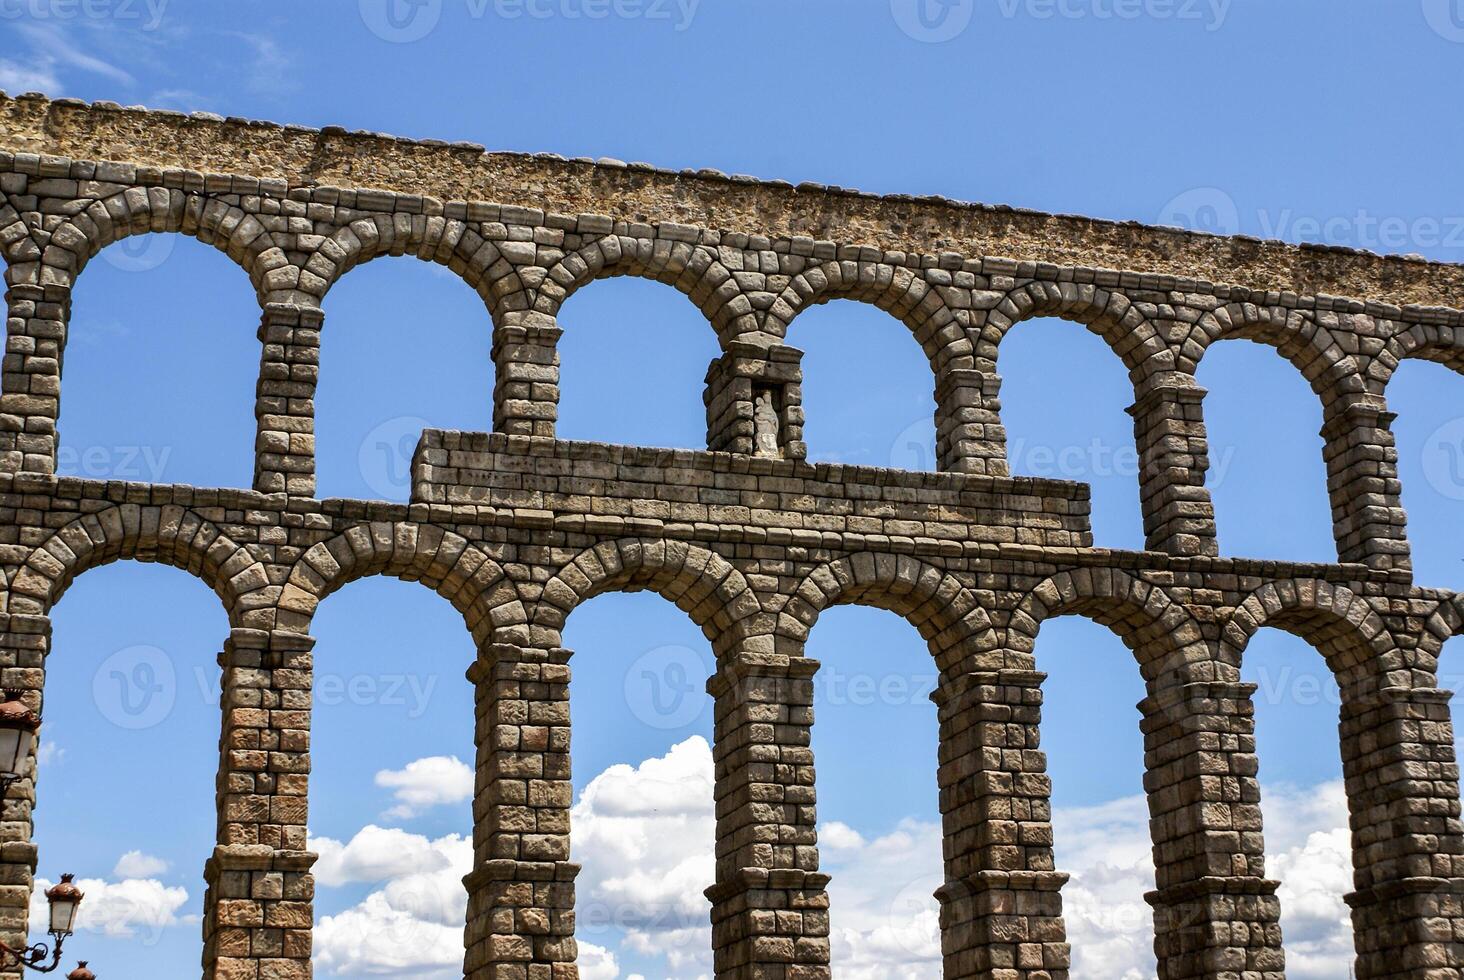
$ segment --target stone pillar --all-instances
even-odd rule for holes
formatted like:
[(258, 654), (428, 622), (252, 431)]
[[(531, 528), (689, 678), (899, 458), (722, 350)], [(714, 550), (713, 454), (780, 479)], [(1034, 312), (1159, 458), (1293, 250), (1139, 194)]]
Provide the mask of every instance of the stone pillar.
[(467, 673), (476, 690), (477, 773), (474, 806), (474, 870), (463, 880), (469, 894), (464, 975), (469, 980), (573, 980), (577, 975), (574, 931), (575, 881), (580, 866), (570, 862), (569, 812), (572, 804), (569, 699), (569, 650), (492, 644)]
[(218, 844), (205, 869), (204, 932), (204, 980), (305, 980), (310, 977), (314, 880), (310, 870), (317, 856), (305, 850), (314, 638), (299, 634), (235, 628), (223, 651), (221, 764), (218, 779)]
[[(29, 909), (38, 855), (33, 840), (33, 817), (38, 773), (33, 759), (29, 777), (17, 781), (5, 794), (0, 811), (0, 940), (18, 949), (27, 943)], [(12, 614), (0, 617), (0, 687), (26, 692), (25, 701), (32, 710), (41, 713), (46, 657), (50, 647), (51, 625), (48, 617)], [(18, 970), (0, 969), (0, 979), (17, 980), (23, 974)], [(40, 736), (46, 738), (44, 724)]]
[(554, 438), (559, 396), (559, 359), (557, 345), (562, 332), (553, 316), (530, 312), (511, 312), (503, 314), (503, 322), (495, 327), (492, 352), (495, 369), (493, 420), (494, 432)]
[(707, 411), (707, 445), (710, 450), (750, 455), (754, 453), (754, 410), (757, 396), (768, 394), (779, 417), (779, 443), (783, 459), (806, 459), (807, 447), (803, 440), (804, 417), (801, 402), (801, 350), (784, 345), (764, 346), (733, 340), (726, 345), (726, 352), (711, 363), (707, 372), (704, 399)]
[(1145, 699), (1140, 705), (1146, 752), (1145, 785), (1149, 802), (1156, 869), (1156, 890), (1145, 897), (1154, 909), (1155, 945), (1161, 980), (1231, 980), (1239, 976), (1261, 980), (1281, 980), (1285, 976), (1276, 881), (1266, 880), (1254, 729), (1253, 684), (1210, 682), (1188, 684)]
[(1155, 378), (1138, 394), (1135, 404), (1127, 410), (1134, 420), (1135, 439), (1140, 463), (1140, 490), (1147, 550), (1186, 556), (1218, 556), (1214, 507), (1204, 481), (1209, 466), (1208, 447), (1201, 405), (1206, 392), (1188, 375), (1176, 373)]
[(1040, 744), (1041, 684), (1046, 675), (1034, 671), (1006, 670), (945, 676), (931, 698), (937, 705), (940, 725), (939, 782), (944, 829), (945, 883), (936, 894), (940, 901), (945, 980), (1066, 980), (1070, 959), (1059, 891), (1069, 877), (1054, 870), (1049, 777)]
[(818, 871), (813, 757), (810, 742), (813, 713), (813, 680), (819, 662), (785, 655), (741, 652), (730, 655), (706, 687), (715, 700), (716, 883), (705, 893), (712, 903), (714, 970), (717, 980), (830, 980), (827, 876)]
[(1387, 411), (1382, 396), (1352, 392), (1329, 401), (1324, 408), (1326, 416), (1322, 430), (1334, 527), (1340, 561), (1363, 563), (1371, 568), (1412, 571), (1406, 531), (1406, 517), (1401, 502), (1401, 486), (1397, 471), (1397, 451), (1391, 429), (1395, 414)]
[(257, 426), (254, 489), (267, 493), (287, 492), (293, 495), (313, 496), (315, 492), (315, 458), (314, 403), (319, 367), (320, 335), (324, 313), (318, 308), (270, 302), (263, 311), (259, 335), (263, 350), (256, 392)]
[(1459, 782), (1449, 705), (1451, 693), (1443, 690), (1387, 688), (1373, 697), (1347, 698), (1342, 709), (1340, 727), (1352, 829), (1355, 891), (1346, 897), (1352, 913), (1359, 980), (1427, 980), (1464, 975), (1464, 834), (1461, 830)]
[(947, 368), (939, 377), (936, 389), (936, 467), (942, 471), (1006, 476), (1011, 473), (1006, 452), (1006, 434), (1000, 418), (1000, 399), (1001, 377), (995, 373), (968, 369)]
[(3, 366), (3, 392), (0, 396), (0, 472), (55, 473), (62, 356), (70, 312), (71, 288), (61, 285), (36, 286), (16, 284), (7, 289), (7, 340)]

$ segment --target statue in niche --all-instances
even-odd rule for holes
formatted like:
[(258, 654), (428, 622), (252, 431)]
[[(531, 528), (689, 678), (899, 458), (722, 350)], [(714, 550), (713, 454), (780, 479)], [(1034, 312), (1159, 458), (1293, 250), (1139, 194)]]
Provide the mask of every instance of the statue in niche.
[(759, 457), (782, 458), (782, 451), (780, 445), (780, 424), (778, 415), (773, 405), (772, 393), (765, 392), (756, 396), (754, 410), (754, 429), (755, 445), (754, 454)]

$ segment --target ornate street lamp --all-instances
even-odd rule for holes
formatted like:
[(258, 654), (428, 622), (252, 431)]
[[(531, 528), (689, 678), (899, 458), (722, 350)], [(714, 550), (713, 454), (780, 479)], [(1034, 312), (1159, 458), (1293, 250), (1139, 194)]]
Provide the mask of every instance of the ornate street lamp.
[[(17, 950), (0, 940), (0, 968), (15, 966), (43, 973), (54, 972), (59, 966), (64, 940), (74, 934), (77, 911), (84, 896), (74, 883), (74, 874), (64, 874), (60, 882), (45, 892), (49, 908), (48, 932), (54, 943), (54, 949), (42, 942)], [(41, 720), (23, 701), (21, 691), (5, 690), (0, 705), (0, 798), (24, 775), (24, 769), (33, 755)], [(83, 960), (68, 976), (66, 980), (95, 980), (95, 975)]]
[(40, 718), (21, 699), (21, 692), (6, 689), (0, 702), (0, 795), (24, 775), (23, 769), (32, 757), (40, 724)]
[[(59, 966), (64, 940), (73, 934), (77, 911), (84, 896), (74, 883), (72, 874), (64, 874), (58, 884), (47, 890), (45, 894), (49, 907), (49, 932), (54, 942), (54, 949), (42, 942), (17, 950), (0, 940), (0, 967), (17, 966), (46, 974), (55, 971)], [(68, 976), (68, 980), (86, 980), (94, 977), (83, 962)]]

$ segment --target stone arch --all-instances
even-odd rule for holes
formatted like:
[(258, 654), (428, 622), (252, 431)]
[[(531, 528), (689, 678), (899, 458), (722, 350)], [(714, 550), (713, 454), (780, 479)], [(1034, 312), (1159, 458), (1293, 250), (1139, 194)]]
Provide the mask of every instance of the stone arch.
[(219, 595), (234, 626), (264, 626), (278, 590), (270, 586), (266, 570), (258, 557), (191, 509), (176, 505), (121, 504), (77, 518), (36, 547), (11, 577), (5, 597), (7, 613), (45, 616), (81, 573), (123, 559), (167, 564), (193, 574)]
[(980, 333), (976, 353), (978, 368), (996, 372), (999, 346), (1008, 333), (1020, 322), (1041, 317), (1054, 317), (1082, 324), (1102, 338), (1123, 361), (1135, 383), (1154, 372), (1174, 369), (1174, 355), (1154, 326), (1126, 295), (1090, 284), (1033, 281), (1014, 287), (988, 315)]
[(506, 258), (499, 244), (484, 238), (469, 222), (441, 217), (399, 212), (362, 215), (336, 231), (318, 253), (325, 267), (322, 295), (351, 270), (378, 257), (408, 255), (447, 267), (479, 294), (496, 324), (506, 312), (528, 309), (527, 295), (535, 277), (531, 268), (516, 264)]
[(795, 318), (812, 307), (843, 299), (874, 305), (903, 323), (921, 346), (937, 376), (947, 368), (971, 367), (974, 350), (964, 312), (950, 306), (941, 290), (927, 281), (919, 272), (883, 261), (826, 261), (798, 272), (778, 295), (764, 321), (764, 330), (785, 338)]
[[(291, 302), (312, 306), (319, 298), (308, 278), (292, 266), (273, 234), (259, 218), (209, 195), (156, 186), (131, 188), (103, 199), (94, 200), (50, 233), (33, 284), (71, 286), (89, 261), (106, 246), (133, 236), (154, 233), (175, 233), (192, 237), (225, 253), (248, 274), (261, 302)], [(7, 250), (7, 257), (18, 262), (17, 250), (25, 247), (24, 241), (16, 241)]]
[(1425, 622), (1425, 628), (1420, 640), (1420, 650), (1437, 660), (1445, 643), (1457, 636), (1464, 636), (1464, 596), (1455, 596), (1451, 599), (1440, 603), (1437, 609)]
[(817, 566), (802, 579), (777, 617), (776, 641), (794, 644), (799, 655), (822, 611), (832, 606), (846, 604), (871, 606), (893, 612), (910, 622), (927, 642), (940, 670), (950, 672), (974, 669), (978, 661), (1001, 646), (985, 609), (978, 602), (972, 592), (949, 572), (906, 555), (862, 552)]
[(279, 627), (305, 634), (321, 600), (351, 582), (370, 575), (387, 575), (407, 581), (419, 581), (448, 600), (461, 613), (480, 648), (494, 639), (525, 639), (527, 616), (513, 583), (507, 579), (501, 566), (466, 538), (433, 525), (380, 521), (354, 526), (307, 549), (294, 563), (279, 597)]
[(1441, 364), (1456, 372), (1464, 374), (1464, 327), (1414, 323), (1390, 337), (1386, 347), (1369, 365), (1369, 390), (1382, 395), (1403, 360), (1409, 358), (1426, 360)]
[(1204, 353), (1218, 340), (1244, 339), (1272, 347), (1296, 367), (1317, 394), (1328, 400), (1338, 395), (1362, 392), (1365, 388), (1362, 371), (1356, 358), (1346, 350), (1314, 311), (1236, 302), (1203, 315), (1185, 345), (1183, 367), (1191, 374), (1196, 373)]
[(713, 249), (688, 242), (607, 235), (567, 255), (547, 271), (533, 304), (533, 311), (556, 317), (569, 297), (589, 283), (599, 279), (628, 276), (650, 279), (673, 287), (691, 299), (715, 330), (723, 346), (735, 336), (757, 333), (759, 328), (753, 301)]
[(720, 555), (693, 544), (676, 540), (627, 538), (600, 543), (582, 552), (566, 564), (545, 584), (540, 599), (533, 605), (531, 625), (550, 634), (534, 646), (559, 647), (562, 631), (568, 616), (584, 601), (607, 592), (653, 591), (686, 612), (710, 640), (718, 659), (738, 648), (747, 638), (765, 631), (761, 618), (762, 606), (741, 572)]
[(1401, 687), (1412, 687), (1412, 676), (1403, 654), (1370, 603), (1344, 586), (1316, 579), (1289, 579), (1262, 585), (1245, 598), (1226, 620), (1222, 633), (1221, 658), (1238, 669), (1244, 653), (1255, 633), (1264, 626), (1276, 627), (1304, 639), (1321, 653), (1345, 692), (1369, 683)]
[(1081, 568), (1054, 574), (1028, 592), (1010, 616), (1005, 646), (1015, 653), (1032, 656), (1041, 624), (1052, 618), (1074, 613), (1111, 629), (1134, 653), (1143, 676), (1152, 688), (1158, 682), (1182, 684), (1198, 681), (1235, 681), (1236, 677), (1216, 664), (1192, 615), (1162, 588), (1113, 569)]

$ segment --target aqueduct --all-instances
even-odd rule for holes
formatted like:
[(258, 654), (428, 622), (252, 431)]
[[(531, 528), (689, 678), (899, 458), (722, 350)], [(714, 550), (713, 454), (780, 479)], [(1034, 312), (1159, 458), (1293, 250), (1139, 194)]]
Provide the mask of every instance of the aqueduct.
[[(1421, 356), (1464, 371), (1464, 267), (980, 206), (617, 163), (497, 153), (479, 147), (25, 96), (0, 99), (0, 238), (7, 288), (7, 342), (0, 399), (0, 682), (41, 704), (53, 606), (80, 573), (120, 558), (169, 563), (206, 581), (227, 608), (216, 848), (206, 868), (204, 977), (214, 980), (296, 980), (310, 975), (314, 855), (306, 850), (313, 617), (322, 598), (356, 577), (384, 574), (421, 582), (458, 608), (477, 645), (475, 867), (469, 876), (464, 975), (475, 980), (567, 980), (576, 976), (569, 814), (570, 658), (560, 628), (579, 602), (608, 590), (654, 590), (702, 626), (716, 653), (717, 871), (709, 889), (718, 980), (814, 980), (829, 977), (828, 901), (814, 824), (810, 628), (827, 606), (856, 602), (890, 609), (918, 627), (940, 669), (938, 775), (944, 827), (943, 944), (947, 980), (1048, 980), (1069, 975), (1060, 870), (1054, 866), (1035, 639), (1047, 618), (1076, 613), (1111, 627), (1132, 649), (1149, 692), (1142, 707), (1156, 883), (1149, 898), (1162, 980), (1281, 980), (1285, 970), (1276, 883), (1266, 876), (1251, 697), (1239, 667), (1253, 633), (1272, 625), (1309, 639), (1338, 677), (1344, 697), (1339, 730), (1353, 836), (1356, 975), (1371, 980), (1464, 978), (1464, 842), (1449, 704), (1435, 671), (1441, 644), (1464, 628), (1460, 597), (1413, 583), (1385, 386), (1401, 359)], [(56, 430), (72, 288), (98, 250), (129, 235), (189, 234), (226, 252), (253, 281), (261, 308), (255, 485), (248, 491), (58, 478)], [(444, 264), (481, 294), (495, 342), (491, 432), (424, 431), (406, 504), (315, 497), (313, 407), (324, 296), (348, 268), (392, 253)], [(1211, 342), (1237, 336), (1274, 345), (1321, 398), (1337, 561), (1319, 566), (1220, 556), (1206, 478), (1207, 446), (1197, 366)], [(573, 292), (607, 276), (648, 276), (686, 294), (712, 324), (723, 350), (706, 373), (707, 451), (621, 447), (556, 440), (558, 309)], [(1035, 315), (1079, 320), (1104, 339), (1131, 374), (1147, 549), (1126, 553), (1092, 547), (1087, 486), (1008, 474), (997, 368), (1002, 336)], [(792, 319), (834, 297), (876, 304), (906, 325), (930, 359), (940, 473), (806, 463), (798, 351), (782, 343)], [(0, 940), (21, 938), (35, 866), (32, 777), (9, 790), (0, 821)], [(777, 415), (771, 430), (756, 418), (760, 401)]]

